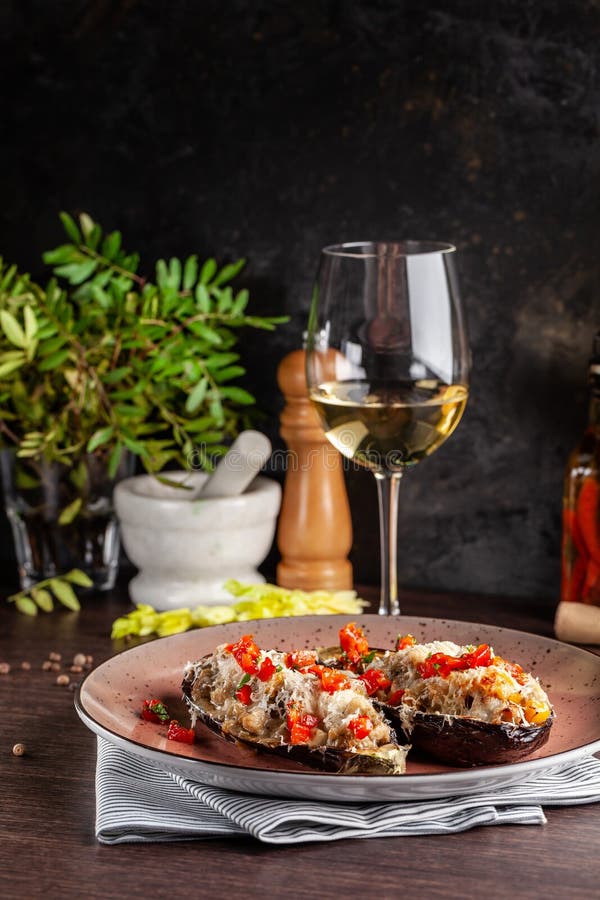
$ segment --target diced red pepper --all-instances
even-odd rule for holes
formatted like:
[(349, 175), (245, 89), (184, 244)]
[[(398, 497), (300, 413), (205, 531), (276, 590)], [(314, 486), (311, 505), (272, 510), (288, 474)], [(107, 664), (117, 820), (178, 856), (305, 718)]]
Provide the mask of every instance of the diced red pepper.
[(395, 650), (402, 650), (408, 647), (416, 645), (416, 639), (410, 634), (406, 634), (408, 635), (402, 636), (398, 635)]
[(358, 740), (360, 740), (368, 736), (373, 729), (373, 724), (370, 718), (365, 715), (361, 715), (354, 718), (348, 722), (348, 728)]
[(342, 672), (323, 665), (314, 665), (309, 668), (308, 671), (318, 676), (321, 682), (322, 689), (328, 693), (333, 693), (350, 687), (350, 682)]
[(251, 701), (251, 688), (249, 684), (244, 684), (236, 690), (234, 695), (236, 699), (240, 702), (245, 705), (249, 705)]
[(492, 650), (488, 644), (481, 644), (474, 650), (462, 655), (460, 659), (466, 663), (465, 668), (487, 667), (492, 665), (494, 656)]
[(363, 674), (359, 676), (360, 680), (366, 685), (368, 696), (373, 696), (379, 691), (387, 691), (391, 685), (391, 681), (381, 670), (373, 668), (368, 668)]
[(169, 714), (164, 704), (160, 700), (156, 699), (144, 700), (141, 714), (142, 718), (149, 722), (160, 723), (166, 722), (169, 718)]
[(339, 635), (340, 645), (346, 657), (350, 664), (355, 665), (359, 663), (369, 652), (369, 645), (362, 629), (354, 623), (349, 623), (340, 630)]
[(253, 639), (253, 635), (244, 635), (237, 643), (227, 645), (226, 649), (232, 654), (244, 672), (248, 674), (253, 675), (258, 673), (258, 663), (261, 653)]
[(457, 658), (440, 652), (433, 654), (423, 662), (417, 665), (417, 670), (420, 676), (424, 679), (437, 676), (445, 678), (453, 671), (460, 671), (478, 667), (486, 667), (491, 665), (494, 657), (491, 649), (487, 644), (483, 644), (472, 651), (468, 651)]
[(269, 657), (265, 657), (265, 658), (261, 663), (258, 670), (257, 674), (260, 681), (265, 682), (271, 679), (277, 670), (275, 666)]
[[(418, 674), (425, 679), (437, 676), (446, 677), (452, 669), (450, 667), (453, 661), (458, 664), (458, 658), (454, 658), (440, 652), (433, 654), (416, 666)], [(458, 666), (452, 666), (455, 668)]]
[(290, 743), (294, 745), (308, 743), (312, 737), (312, 733), (319, 723), (318, 717), (309, 713), (303, 713), (299, 703), (292, 703), (288, 705), (287, 724), (290, 735)]
[(288, 668), (297, 670), (307, 668), (315, 664), (316, 662), (316, 656), (313, 652), (306, 650), (296, 650), (286, 654), (284, 659), (285, 664)]
[(391, 692), (387, 700), (387, 703), (393, 706), (395, 706), (400, 704), (405, 693), (405, 689), (398, 689), (392, 692)]
[(290, 729), (289, 743), (292, 745), (305, 744), (310, 741), (311, 733), (311, 728), (300, 723), (294, 723)]
[(190, 744), (194, 743), (195, 739), (195, 732), (193, 728), (185, 728), (176, 720), (171, 720), (168, 728), (167, 739), (175, 741)]

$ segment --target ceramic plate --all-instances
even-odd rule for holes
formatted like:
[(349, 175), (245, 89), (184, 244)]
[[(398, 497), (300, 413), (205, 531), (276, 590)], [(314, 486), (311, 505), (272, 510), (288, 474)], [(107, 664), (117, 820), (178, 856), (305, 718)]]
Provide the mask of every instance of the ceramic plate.
[(600, 657), (579, 648), (531, 634), (508, 629), (449, 620), (401, 616), (397, 619), (365, 614), (353, 619), (363, 626), (371, 646), (392, 647), (398, 633), (412, 633), (418, 641), (452, 640), (459, 644), (491, 643), (496, 653), (534, 672), (550, 695), (557, 717), (547, 744), (527, 760), (511, 764), (467, 769), (453, 768), (409, 754), (405, 776), (341, 775), (322, 773), (292, 761), (225, 741), (199, 723), (197, 744), (191, 746), (166, 740), (166, 727), (141, 720), (140, 712), (144, 698), (161, 698), (174, 716), (188, 722), (180, 687), (185, 664), (212, 652), (219, 643), (236, 641), (242, 634), (252, 633), (259, 647), (280, 649), (336, 645), (338, 630), (349, 621), (349, 616), (317, 616), (254, 621), (207, 628), (153, 641), (119, 653), (88, 674), (79, 689), (75, 701), (78, 714), (92, 731), (134, 755), (151, 761), (160, 767), (207, 784), (255, 794), (347, 801), (437, 798), (458, 794), (473, 794), (484, 788), (503, 786), (600, 750)]

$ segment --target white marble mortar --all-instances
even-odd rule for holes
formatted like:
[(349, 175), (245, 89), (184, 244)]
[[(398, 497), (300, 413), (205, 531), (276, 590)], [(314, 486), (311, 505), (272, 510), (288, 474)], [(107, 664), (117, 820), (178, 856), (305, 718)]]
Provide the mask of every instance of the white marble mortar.
[[(281, 488), (278, 482), (259, 475), (243, 494), (237, 496), (188, 500), (183, 490), (162, 484), (150, 475), (140, 475), (120, 481), (115, 488), (114, 502), (120, 524), (122, 541), (128, 558), (140, 570), (129, 585), (131, 600), (136, 603), (147, 603), (160, 610), (236, 601), (221, 587), (229, 577), (248, 583), (264, 582), (257, 568), (269, 552), (273, 540), (281, 499)], [(199, 488), (208, 476), (203, 473), (169, 472), (168, 477)]]

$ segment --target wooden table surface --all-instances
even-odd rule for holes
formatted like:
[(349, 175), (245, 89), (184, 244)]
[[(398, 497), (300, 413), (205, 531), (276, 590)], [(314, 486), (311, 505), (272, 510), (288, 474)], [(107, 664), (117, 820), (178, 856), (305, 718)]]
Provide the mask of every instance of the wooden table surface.
[[(249, 838), (158, 844), (99, 845), (94, 836), (95, 797), (94, 785), (96, 737), (79, 721), (73, 707), (73, 691), (56, 684), (57, 673), (40, 668), (51, 651), (70, 661), (77, 652), (93, 655), (95, 666), (121, 648), (109, 638), (111, 622), (130, 607), (125, 586), (110, 594), (86, 599), (82, 613), (59, 612), (30, 619), (0, 603), (0, 660), (11, 664), (11, 673), (0, 677), (0, 898), (182, 897), (307, 898), (321, 897), (420, 898), (476, 897), (591, 898), (600, 890), (600, 804), (547, 810), (547, 825), (481, 827), (456, 835), (344, 841), (273, 848)], [(551, 636), (552, 606), (498, 598), (410, 593), (402, 596), (403, 612), (503, 625)], [(12, 756), (14, 743), (24, 742), (29, 750), (24, 757)], [(30, 663), (30, 671), (20, 668), (23, 661)]]

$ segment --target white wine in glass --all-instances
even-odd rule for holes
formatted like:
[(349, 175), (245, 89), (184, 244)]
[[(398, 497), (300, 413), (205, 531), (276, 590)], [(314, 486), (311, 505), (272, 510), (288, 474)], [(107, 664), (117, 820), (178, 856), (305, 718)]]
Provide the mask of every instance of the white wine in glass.
[(307, 377), (309, 392), (329, 440), (343, 455), (374, 472), (378, 488), (381, 549), (381, 581), (380, 614), (399, 614), (397, 583), (397, 518), (399, 482), (405, 470), (433, 452), (454, 432), (467, 402), (470, 359), (464, 319), (453, 262), (454, 247), (449, 244), (407, 241), (350, 243), (325, 247), (322, 252), (310, 312), (307, 343)]

